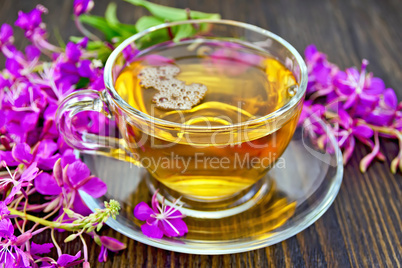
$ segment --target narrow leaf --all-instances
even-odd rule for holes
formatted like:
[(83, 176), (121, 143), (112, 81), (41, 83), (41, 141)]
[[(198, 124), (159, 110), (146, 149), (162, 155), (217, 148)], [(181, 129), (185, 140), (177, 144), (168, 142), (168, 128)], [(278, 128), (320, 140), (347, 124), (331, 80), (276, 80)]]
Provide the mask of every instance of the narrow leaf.
[[(153, 3), (143, 0), (124, 0), (132, 4), (146, 8), (151, 14), (163, 20), (174, 21), (180, 21), (188, 19), (188, 14), (184, 9), (180, 9), (161, 5)], [(192, 19), (220, 19), (220, 14), (207, 13), (196, 11), (190, 11), (190, 15)]]
[(120, 23), (116, 15), (117, 6), (116, 3), (112, 2), (107, 6), (107, 8), (105, 12), (105, 17), (106, 21), (109, 25), (113, 25), (116, 26)]
[(152, 16), (144, 16), (137, 20), (137, 21), (135, 25), (137, 31), (139, 32), (147, 29), (154, 26), (164, 23), (164, 21), (156, 17)]
[(174, 31), (174, 42), (177, 42), (184, 38), (190, 37), (194, 35), (195, 31), (195, 30), (192, 25), (188, 24), (184, 24), (182, 25), (178, 25), (176, 29), (177, 29), (175, 33)]
[(81, 22), (87, 24), (92, 27), (96, 29), (97, 29), (103, 33), (108, 41), (109, 41), (114, 37), (119, 36), (119, 33), (111, 28), (104, 18), (98, 16), (88, 15), (81, 15), (79, 18)]

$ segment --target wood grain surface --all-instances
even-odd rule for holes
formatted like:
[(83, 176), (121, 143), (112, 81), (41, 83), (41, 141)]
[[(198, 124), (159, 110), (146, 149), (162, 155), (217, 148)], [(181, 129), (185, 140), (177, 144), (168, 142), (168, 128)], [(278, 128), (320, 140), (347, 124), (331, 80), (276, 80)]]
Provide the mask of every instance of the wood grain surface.
[[(402, 174), (392, 175), (389, 170), (390, 161), (397, 153), (397, 144), (392, 142), (384, 142), (381, 149), (388, 158), (385, 163), (376, 162), (365, 174), (360, 173), (358, 166), (359, 160), (367, 152), (365, 147), (359, 145), (355, 154), (345, 169), (343, 185), (333, 205), (313, 226), (285, 241), (273, 246), (245, 253), (219, 256), (207, 256), (182, 254), (154, 248), (124, 237), (110, 229), (105, 229), (102, 234), (113, 236), (127, 243), (128, 249), (121, 253), (110, 256), (110, 261), (105, 264), (96, 263), (100, 248), (88, 239), (92, 267), (345, 267), (402, 267), (402, 219)], [(172, 0), (154, 1), (172, 6), (222, 14), (223, 18), (243, 21), (263, 27), (281, 36), (292, 44), (302, 53), (307, 44), (315, 43), (318, 49), (328, 54), (330, 60), (342, 67), (359, 66), (362, 58), (370, 60), (369, 70), (385, 80), (386, 85), (395, 89), (400, 100), (402, 99), (402, 1), (398, 0), (304, 1), (224, 0)], [(0, 22), (14, 23), (18, 10), (28, 11), (40, 2), (49, 9), (49, 14), (44, 17), (50, 32), (58, 31), (65, 40), (71, 35), (79, 35), (71, 19), (73, 1), (40, 0), (0, 0)], [(147, 14), (144, 10), (118, 0), (118, 14), (122, 21), (133, 24), (141, 15)], [(96, 0), (94, 14), (103, 14), (109, 1)], [(79, 242), (62, 245), (68, 253), (76, 253), (80, 248)], [(44, 233), (34, 242), (45, 242), (50, 241), (49, 233)], [(16, 42), (18, 46), (25, 46), (21, 32), (16, 33)], [(63, 233), (58, 235), (59, 242), (67, 236)]]

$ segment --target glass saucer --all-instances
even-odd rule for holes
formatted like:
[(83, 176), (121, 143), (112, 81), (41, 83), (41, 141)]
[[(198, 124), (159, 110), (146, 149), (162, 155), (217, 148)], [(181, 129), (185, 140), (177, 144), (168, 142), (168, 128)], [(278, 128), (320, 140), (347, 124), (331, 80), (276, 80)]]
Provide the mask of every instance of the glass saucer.
[(134, 218), (133, 213), (135, 205), (142, 201), (150, 203), (151, 193), (147, 172), (142, 168), (130, 163), (99, 155), (80, 154), (81, 159), (88, 165), (93, 174), (101, 178), (108, 186), (108, 191), (106, 195), (96, 199), (82, 192), (80, 194), (90, 209), (102, 208), (105, 200), (115, 199), (120, 202), (122, 209), (116, 220), (110, 219), (106, 223), (113, 229), (133, 239), (145, 244), (164, 249), (178, 252), (194, 254), (229, 254), (253, 250), (275, 244), (295, 235), (314, 223), (329, 207), (335, 199), (341, 184), (343, 173), (342, 155), (332, 134), (328, 132), (325, 124), (319, 119), (311, 117), (304, 122), (303, 127), (298, 127), (288, 147), (277, 164), (261, 181), (262, 185), (269, 183), (270, 187), (258, 201), (241, 213), (221, 218), (196, 218), (188, 216), (184, 219), (188, 226), (189, 232), (185, 237), (173, 238), (151, 239), (142, 234), (140, 227), (143, 223)]

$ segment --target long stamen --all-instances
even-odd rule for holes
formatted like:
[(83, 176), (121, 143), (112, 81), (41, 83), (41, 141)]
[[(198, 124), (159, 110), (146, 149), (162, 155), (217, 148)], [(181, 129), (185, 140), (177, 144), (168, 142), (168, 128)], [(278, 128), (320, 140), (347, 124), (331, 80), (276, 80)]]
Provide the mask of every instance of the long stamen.
[(180, 207), (175, 208), (176, 204), (180, 201), (181, 197), (179, 197), (179, 198), (175, 200), (172, 204), (172, 206), (168, 209), (169, 210), (165, 212), (165, 215), (168, 216), (170, 215), (182, 207), (183, 205), (178, 206)]
[(13, 175), (11, 172), (5, 161), (3, 161), (3, 164), (7, 170), (10, 176), (14, 181), (15, 179), (15, 172)]
[(169, 213), (164, 216), (169, 217), (171, 216), (169, 215), (171, 215), (175, 212), (182, 208), (183, 204), (179, 206), (174, 208), (175, 209), (169, 212)]
[(165, 222), (168, 223), (171, 228), (178, 234), (180, 234), (180, 232), (169, 222), (170, 221), (166, 219)]

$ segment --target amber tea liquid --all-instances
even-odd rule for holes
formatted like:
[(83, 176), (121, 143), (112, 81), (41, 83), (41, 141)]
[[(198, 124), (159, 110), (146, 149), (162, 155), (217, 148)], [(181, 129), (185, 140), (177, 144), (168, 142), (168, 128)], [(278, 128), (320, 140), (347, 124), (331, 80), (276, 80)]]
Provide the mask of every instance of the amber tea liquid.
[[(115, 87), (120, 96), (135, 109), (156, 118), (155, 122), (152, 126), (133, 122), (118, 122), (121, 133), (129, 143), (130, 150), (139, 157), (140, 161), (157, 180), (188, 198), (207, 200), (217, 200), (231, 196), (252, 185), (264, 176), (281, 155), (288, 144), (294, 132), (299, 114), (295, 113), (277, 122), (247, 124), (250, 120), (257, 119), (275, 111), (284, 105), (294, 96), (297, 85), (296, 80), (291, 71), (270, 55), (242, 44), (236, 44), (214, 39), (203, 40), (199, 39), (154, 48), (141, 55), (139, 60), (127, 66), (119, 75), (115, 83)], [(206, 87), (205, 93), (198, 103), (187, 109), (169, 109), (158, 107), (165, 100), (157, 88), (151, 86), (145, 87), (141, 80), (145, 72), (156, 66), (179, 70), (174, 79), (180, 83), (172, 83), (172, 89), (182, 93), (174, 95), (177, 107), (184, 107), (186, 100), (185, 85), (199, 84)], [(197, 126), (206, 126), (206, 131), (196, 131), (177, 128), (164, 128), (158, 125), (158, 118), (190, 127)], [(229, 125), (241, 123), (245, 126), (233, 130)], [(166, 57), (171, 60), (165, 61), (148, 55), (156, 55)], [(207, 129), (221, 127), (213, 131)], [(286, 166), (291, 163), (281, 163)]]

